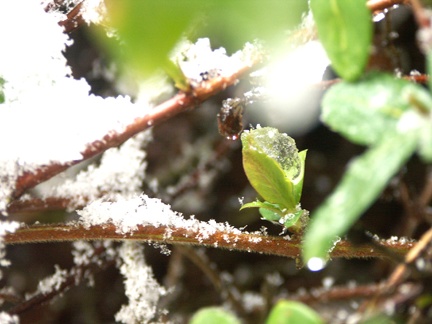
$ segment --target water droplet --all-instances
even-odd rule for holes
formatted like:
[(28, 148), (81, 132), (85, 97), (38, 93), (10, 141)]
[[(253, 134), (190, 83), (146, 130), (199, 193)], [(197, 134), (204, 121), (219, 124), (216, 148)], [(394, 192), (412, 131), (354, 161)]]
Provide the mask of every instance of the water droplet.
[(153, 120), (149, 120), (147, 123), (148, 126), (152, 126), (153, 124)]
[(312, 257), (307, 263), (307, 267), (312, 271), (318, 271), (322, 270), (325, 266), (326, 265), (326, 261), (324, 259), (316, 257)]

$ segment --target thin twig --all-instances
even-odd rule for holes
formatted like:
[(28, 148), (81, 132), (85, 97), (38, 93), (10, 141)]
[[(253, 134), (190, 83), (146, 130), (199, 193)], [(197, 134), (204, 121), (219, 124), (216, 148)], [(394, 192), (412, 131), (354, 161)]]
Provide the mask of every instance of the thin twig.
[(297, 300), (310, 305), (313, 304), (322, 302), (335, 301), (351, 300), (355, 298), (367, 298), (373, 296), (379, 289), (379, 284), (370, 284), (368, 285), (344, 286), (336, 286), (328, 288), (316, 288), (306, 293), (302, 292), (296, 295), (290, 295), (289, 299)]
[[(20, 315), (36, 307), (38, 307), (52, 300), (67, 290), (74, 286), (76, 286), (88, 278), (90, 273), (95, 274), (114, 264), (115, 260), (107, 260), (103, 259), (101, 263), (101, 258), (97, 258), (97, 262), (91, 262), (87, 264), (75, 266), (69, 270), (67, 275), (63, 282), (57, 287), (53, 288), (50, 292), (44, 293), (39, 293), (20, 303), (8, 310), (8, 313), (12, 315)], [(105, 248), (99, 247), (94, 249), (94, 256), (100, 256), (105, 252)]]
[(197, 266), (207, 277), (211, 281), (213, 285), (216, 289), (222, 296), (227, 298), (235, 308), (239, 314), (244, 314), (245, 310), (234, 290), (235, 288), (233, 285), (228, 287), (224, 282), (218, 272), (214, 264), (213, 266), (206, 256), (191, 248), (186, 246), (180, 246), (179, 250), (182, 254)]
[[(136, 230), (128, 234), (119, 233), (115, 225), (109, 224), (86, 227), (75, 224), (68, 225), (59, 224), (57, 225), (34, 225), (22, 228), (13, 233), (9, 233), (3, 237), (6, 244), (20, 244), (27, 243), (73, 241), (78, 240), (115, 240), (119, 241), (130, 240), (146, 242), (154, 242), (166, 244), (180, 244), (229, 249), (238, 251), (259, 253), (294, 258), (298, 258), (301, 253), (301, 240), (297, 238), (288, 239), (280, 236), (268, 236), (263, 234), (224, 230), (215, 228), (210, 232), (203, 233), (200, 229), (162, 226), (138, 225)], [(369, 245), (356, 246), (347, 241), (341, 240), (331, 253), (331, 257), (354, 258), (386, 258), (387, 254)], [(401, 241), (379, 241), (379, 243), (394, 253), (400, 255), (405, 255), (417, 243)]]

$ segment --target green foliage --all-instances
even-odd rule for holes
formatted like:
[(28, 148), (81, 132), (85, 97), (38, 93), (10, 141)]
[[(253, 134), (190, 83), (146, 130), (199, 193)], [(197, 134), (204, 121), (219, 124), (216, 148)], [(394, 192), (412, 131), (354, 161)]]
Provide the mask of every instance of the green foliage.
[(270, 313), (266, 321), (266, 324), (321, 324), (325, 322), (320, 318), (316, 312), (307, 306), (299, 302), (293, 301), (282, 300), (277, 303), (273, 308)]
[(331, 88), (324, 97), (322, 119), (330, 127), (355, 143), (371, 146), (364, 154), (351, 162), (339, 185), (332, 194), (319, 208), (314, 214), (306, 233), (304, 244), (304, 259), (307, 261), (314, 257), (325, 259), (336, 237), (344, 234), (349, 228), (376, 199), (390, 180), (416, 150), (427, 163), (432, 161), (430, 149), (432, 126), (431, 119), (432, 99), (429, 93), (420, 86), (380, 73), (373, 73), (357, 83), (343, 82)]
[(343, 78), (349, 81), (357, 80), (363, 72), (368, 60), (373, 30), (373, 24), (370, 10), (366, 6), (366, 0), (311, 0), (310, 5), (317, 27), (319, 37), (331, 61), (334, 70)]
[(5, 99), (4, 91), (3, 87), (4, 83), (4, 79), (0, 77), (0, 104), (3, 103), (4, 103)]
[(279, 133), (277, 129), (269, 127), (263, 127), (244, 132), (241, 137), (243, 148), (243, 166), (247, 177), (252, 186), (265, 201), (257, 201), (245, 204), (241, 209), (248, 208), (259, 208), (261, 215), (266, 219), (270, 221), (276, 221), (288, 227), (296, 226), (297, 221), (305, 213), (299, 206), (303, 184), (304, 172), (304, 166), (306, 155), (306, 151), (298, 152), (297, 148), (293, 139), (286, 134)]
[(234, 315), (227, 311), (219, 307), (207, 307), (203, 308), (196, 312), (188, 324), (240, 324), (241, 322)]
[(127, 65), (139, 75), (145, 77), (161, 67), (179, 79), (179, 73), (174, 71), (169, 62), (169, 55), (181, 37), (186, 36), (194, 39), (202, 36), (209, 37), (229, 49), (236, 50), (243, 47), (244, 43), (258, 38), (267, 41), (271, 44), (280, 43), (284, 36), (284, 31), (295, 26), (300, 20), (301, 15), (307, 8), (307, 0), (268, 0), (264, 2), (260, 0), (210, 0), (206, 1), (198, 0), (177, 1), (173, 0), (128, 0), (116, 1), (108, 1), (108, 12), (111, 24), (116, 30), (121, 39), (121, 44), (113, 43), (108, 44), (110, 49), (123, 65)]

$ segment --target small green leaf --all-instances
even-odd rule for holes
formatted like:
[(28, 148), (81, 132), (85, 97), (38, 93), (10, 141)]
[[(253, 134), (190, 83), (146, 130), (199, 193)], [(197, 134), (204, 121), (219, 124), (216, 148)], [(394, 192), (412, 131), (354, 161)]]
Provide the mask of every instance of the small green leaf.
[(303, 229), (304, 224), (300, 223), (299, 224), (299, 220), (303, 215), (308, 216), (308, 212), (304, 210), (301, 209), (297, 211), (292, 213), (285, 214), (279, 221), (279, 223), (282, 223), (286, 228), (290, 228), (292, 232), (296, 232)]
[(303, 247), (303, 257), (306, 264), (311, 258), (327, 259), (329, 251), (337, 237), (344, 235), (349, 228), (373, 202), (383, 190), (389, 181), (414, 152), (418, 142), (418, 131), (413, 131), (402, 133), (392, 132), (390, 136), (385, 136), (380, 143), (369, 149), (361, 156), (351, 162), (339, 185), (331, 195), (312, 215), (305, 237)]
[[(416, 109), (418, 113), (422, 114), (421, 109), (430, 110), (432, 106), (432, 100), (430, 94), (420, 86), (401, 79), (397, 79), (390, 75), (382, 73), (373, 73), (356, 83), (341, 82), (332, 87), (325, 95), (322, 104), (322, 119), (331, 129), (340, 133), (351, 141), (358, 144), (369, 145), (377, 143), (391, 129), (396, 129), (402, 115), (409, 110)], [(416, 103), (419, 107), (415, 108)]]
[(264, 208), (259, 208), (259, 211), (262, 217), (267, 220), (273, 222), (279, 222), (279, 221), (282, 217), (280, 210), (276, 210)]
[(270, 313), (266, 321), (266, 324), (323, 324), (324, 322), (315, 311), (304, 304), (294, 301), (282, 300), (277, 303), (273, 308)]
[(334, 70), (343, 78), (349, 81), (353, 81), (359, 78), (363, 72), (368, 60), (373, 31), (372, 15), (366, 4), (366, 0), (311, 0), (310, 5), (316, 24), (319, 37), (332, 63)]
[(297, 177), (293, 181), (294, 187), (293, 189), (294, 199), (296, 202), (300, 202), (301, 197), (302, 193), (304, 177), (305, 167), (305, 163), (307, 152), (307, 150), (304, 150), (298, 153), (298, 154), (300, 161), (300, 172)]
[[(243, 148), (243, 164), (246, 175), (251, 184), (261, 197), (271, 204), (276, 204), (288, 211), (295, 211), (301, 195), (302, 178), (304, 174), (304, 162), (305, 154), (299, 155), (298, 151), (295, 145), (295, 141), (287, 135), (279, 133), (277, 129), (266, 127), (264, 128), (259, 128), (244, 132), (241, 137)], [(298, 187), (294, 193), (294, 182)]]
[(190, 321), (189, 324), (241, 324), (240, 320), (235, 317), (234, 315), (220, 307), (208, 307), (200, 309), (198, 312), (196, 312)]

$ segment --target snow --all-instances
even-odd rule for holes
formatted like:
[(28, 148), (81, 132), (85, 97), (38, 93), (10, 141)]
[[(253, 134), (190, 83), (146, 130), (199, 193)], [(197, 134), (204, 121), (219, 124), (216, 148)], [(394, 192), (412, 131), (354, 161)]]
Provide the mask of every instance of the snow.
[(60, 289), (62, 284), (66, 281), (67, 277), (67, 270), (63, 269), (62, 269), (57, 265), (55, 265), (55, 272), (53, 275), (46, 278), (38, 282), (38, 288), (35, 294), (41, 293), (43, 294), (47, 294), (55, 290), (59, 290)]
[(107, 10), (105, 5), (104, 0), (85, 0), (84, 2), (83, 0), (83, 5), (81, 10), (81, 14), (85, 22), (89, 24), (92, 23), (97, 24), (101, 24), (104, 20), (107, 13)]
[(93, 164), (89, 165), (87, 169), (80, 172), (73, 178), (66, 179), (59, 185), (53, 185), (52, 182), (58, 180), (62, 181), (63, 173), (50, 181), (35, 188), (41, 190), (44, 197), (62, 197), (71, 199), (69, 209), (73, 210), (78, 206), (83, 206), (88, 201), (92, 201), (102, 196), (107, 199), (116, 197), (120, 192), (126, 196), (140, 192), (140, 188), (145, 178), (145, 171), (147, 164), (145, 160), (146, 154), (144, 147), (151, 139), (151, 129), (137, 135), (126, 142), (119, 148), (112, 148), (104, 153), (98, 167)]
[[(199, 241), (206, 240), (218, 232), (224, 232), (226, 236), (226, 241), (230, 240), (227, 234), (241, 234), (241, 231), (227, 224), (219, 223), (213, 220), (207, 222), (199, 221), (192, 216), (188, 219), (184, 218), (182, 214), (172, 210), (170, 205), (165, 204), (159, 198), (151, 198), (144, 194), (127, 197), (120, 195), (116, 197), (117, 201), (105, 201), (103, 198), (95, 200), (82, 209), (77, 211), (78, 215), (80, 216), (79, 223), (88, 228), (95, 225), (114, 224), (118, 233), (125, 234), (131, 234), (138, 229), (138, 225), (146, 226), (148, 225), (156, 227), (164, 226), (168, 227), (166, 231), (166, 237), (169, 238), (171, 234), (170, 228), (184, 228), (192, 232)], [(252, 241), (257, 243), (257, 240)]]
[(138, 243), (132, 242), (124, 242), (119, 251), (119, 258), (118, 262), (120, 271), (124, 278), (125, 293), (130, 303), (122, 306), (120, 310), (115, 316), (115, 320), (124, 323), (148, 323), (153, 320), (157, 313), (157, 305), (159, 298), (167, 293), (165, 289), (159, 285), (154, 278), (152, 270), (145, 262), (143, 251), (143, 246)]
[(18, 315), (11, 315), (5, 312), (0, 312), (0, 323), (7, 324), (17, 324), (20, 322), (19, 319)]
[[(3, 240), (4, 236), (8, 233), (12, 233), (16, 231), (20, 226), (21, 228), (21, 224), (15, 221), (0, 221), (0, 266), (2, 267), (6, 267), (10, 265), (10, 261), (5, 258), (6, 254), (6, 247)], [(2, 277), (2, 273), (0, 270), (0, 280)]]
[(2, 39), (2, 50), (0, 54), (0, 78), (5, 80), (4, 88), (5, 102), (0, 105), (0, 144), (2, 148), (2, 154), (0, 158), (0, 212), (4, 213), (17, 178), (25, 172), (32, 172), (42, 165), (47, 165), (53, 162), (66, 162), (82, 159), (81, 153), (86, 149), (88, 144), (102, 139), (104, 135), (121, 132), (138, 117), (144, 115), (150, 108), (149, 104), (133, 105), (128, 97), (103, 98), (89, 94), (90, 88), (85, 80), (76, 80), (70, 77), (70, 69), (62, 52), (72, 42), (63, 31), (54, 15), (45, 12), (42, 6), (35, 1), (24, 0), (22, 1), (0, 1), (0, 39)]
[(258, 56), (260, 56), (261, 47), (257, 44), (246, 43), (243, 50), (237, 52), (230, 56), (228, 56), (224, 48), (220, 48), (212, 50), (209, 38), (200, 38), (194, 43), (184, 40), (174, 52), (172, 60), (178, 64), (184, 75), (187, 78), (192, 82), (192, 85), (199, 85), (203, 82), (219, 77), (226, 77), (230, 76), (240, 68), (245, 66), (251, 66)]

